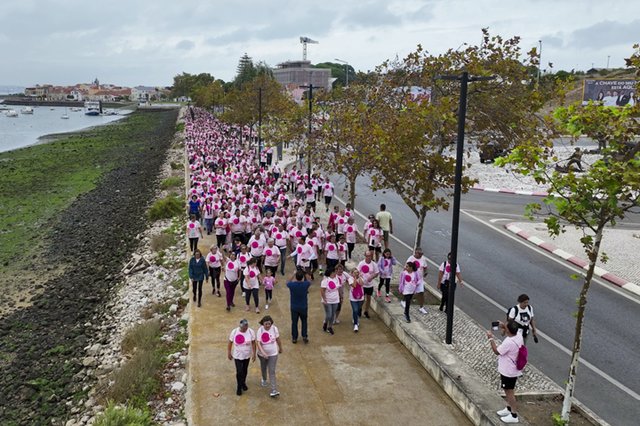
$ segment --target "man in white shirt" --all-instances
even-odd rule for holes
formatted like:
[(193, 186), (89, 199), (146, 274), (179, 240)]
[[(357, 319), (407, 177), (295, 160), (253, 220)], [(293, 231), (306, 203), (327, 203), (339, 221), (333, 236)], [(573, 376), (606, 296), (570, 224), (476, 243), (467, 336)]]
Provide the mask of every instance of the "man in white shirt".
[(357, 268), (360, 272), (360, 274), (363, 279), (363, 287), (365, 299), (363, 307), (364, 315), (366, 318), (370, 318), (368, 311), (374, 288), (374, 280), (379, 276), (379, 269), (377, 264), (373, 260), (373, 253), (369, 251), (365, 253), (365, 259), (359, 263)]
[(375, 217), (383, 231), (383, 240), (385, 248), (389, 248), (389, 234), (393, 234), (393, 230), (392, 217), (391, 213), (386, 210), (386, 204), (380, 204), (380, 210)]
[(507, 321), (511, 320), (516, 322), (519, 328), (518, 333), (522, 335), (525, 345), (530, 328), (534, 337), (534, 342), (538, 343), (537, 331), (535, 326), (533, 309), (529, 302), (529, 296), (526, 294), (522, 294), (517, 298), (518, 304), (508, 309), (507, 314)]
[[(417, 272), (425, 279), (427, 275), (427, 269), (428, 265), (426, 257), (425, 258), (423, 254), (423, 250), (418, 246), (415, 250), (413, 255), (409, 257), (405, 263), (411, 262), (415, 264), (417, 268)], [(419, 306), (420, 304), (419, 312), (426, 315), (427, 311), (424, 307), (424, 280), (421, 280), (418, 285), (415, 293), (417, 297)], [(404, 301), (401, 301), (402, 306), (404, 307)]]

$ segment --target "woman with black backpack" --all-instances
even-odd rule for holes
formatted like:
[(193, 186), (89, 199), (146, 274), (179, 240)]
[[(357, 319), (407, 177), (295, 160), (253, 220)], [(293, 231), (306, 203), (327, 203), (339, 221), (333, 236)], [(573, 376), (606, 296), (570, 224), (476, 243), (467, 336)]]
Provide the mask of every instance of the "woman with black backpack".
[[(442, 295), (440, 306), (438, 310), (446, 312), (446, 306), (448, 301), (448, 297), (450, 278), (451, 267), (450, 263), (451, 257), (451, 253), (448, 253), (447, 257), (447, 261), (442, 263), (439, 267), (439, 270), (437, 288), (441, 291)], [(456, 283), (460, 283), (462, 287), (462, 281), (459, 264), (457, 264), (455, 273), (456, 275)]]

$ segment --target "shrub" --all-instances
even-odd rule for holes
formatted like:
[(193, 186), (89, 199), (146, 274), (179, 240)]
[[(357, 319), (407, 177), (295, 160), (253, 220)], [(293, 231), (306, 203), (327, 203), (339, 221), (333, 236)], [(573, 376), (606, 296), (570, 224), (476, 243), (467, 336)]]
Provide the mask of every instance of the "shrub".
[(156, 252), (159, 252), (165, 250), (174, 244), (175, 244), (176, 240), (175, 236), (165, 232), (163, 232), (160, 234), (152, 236), (150, 243), (151, 249)]
[(151, 397), (158, 392), (160, 385), (159, 376), (158, 372), (161, 371), (163, 364), (162, 356), (160, 352), (154, 349), (148, 350), (137, 350), (133, 356), (119, 369), (115, 371), (111, 374), (110, 380), (112, 384), (106, 391), (106, 398), (121, 403), (129, 403), (142, 408)]
[(176, 132), (179, 132), (177, 133), (184, 131), (185, 126), (184, 122), (181, 122), (176, 125)]
[(139, 351), (152, 350), (156, 345), (156, 340), (160, 333), (161, 327), (160, 321), (156, 320), (141, 323), (134, 326), (128, 330), (123, 339), (121, 346), (124, 353), (130, 353), (134, 352), (134, 349)]
[(181, 163), (175, 162), (171, 162), (170, 165), (171, 169), (174, 170), (179, 170), (183, 169), (183, 165)]
[(118, 407), (111, 401), (104, 412), (96, 418), (94, 425), (97, 426), (149, 426), (153, 424), (151, 416), (148, 410), (130, 407)]
[(162, 181), (160, 185), (162, 189), (174, 188), (178, 188), (184, 185), (184, 178), (179, 176), (172, 176), (168, 178), (167, 178)]
[(168, 196), (170, 197), (163, 198), (156, 201), (154, 203), (151, 207), (148, 212), (148, 218), (153, 221), (162, 219), (166, 219), (171, 218), (179, 214), (183, 213), (184, 209), (184, 204), (182, 200), (178, 197), (174, 196)]

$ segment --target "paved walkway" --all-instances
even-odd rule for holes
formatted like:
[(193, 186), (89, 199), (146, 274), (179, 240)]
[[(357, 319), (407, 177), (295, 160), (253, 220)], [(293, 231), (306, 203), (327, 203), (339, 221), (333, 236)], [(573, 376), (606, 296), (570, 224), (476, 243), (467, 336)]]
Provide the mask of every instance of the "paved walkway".
[[(240, 293), (235, 296), (236, 307), (230, 313), (225, 310), (224, 297), (219, 298), (211, 294), (211, 286), (207, 285), (202, 308), (197, 308), (190, 302), (190, 349), (189, 368), (190, 376), (188, 401), (189, 425), (238, 424), (366, 424), (423, 423), (433, 425), (463, 425), (470, 424), (466, 417), (388, 328), (375, 315), (369, 320), (363, 318), (359, 334), (352, 332), (349, 305), (343, 308), (342, 323), (335, 327), (336, 334), (332, 336), (321, 331), (323, 315), (319, 293), (319, 276), (313, 283), (309, 297), (309, 344), (292, 344), (290, 337), (289, 294), (282, 275), (278, 274), (273, 303), (259, 314), (244, 311)], [(260, 387), (259, 363), (251, 364), (248, 379), (249, 391), (239, 397), (235, 395), (235, 372), (233, 363), (226, 358), (227, 336), (241, 318), (248, 318), (251, 328), (256, 329), (258, 320), (266, 313), (272, 316), (281, 334), (283, 349), (278, 361), (278, 385), (281, 395), (276, 399), (269, 397), (269, 388)], [(208, 236), (198, 245), (203, 252), (214, 240)], [(288, 263), (287, 272), (293, 271), (293, 263)]]

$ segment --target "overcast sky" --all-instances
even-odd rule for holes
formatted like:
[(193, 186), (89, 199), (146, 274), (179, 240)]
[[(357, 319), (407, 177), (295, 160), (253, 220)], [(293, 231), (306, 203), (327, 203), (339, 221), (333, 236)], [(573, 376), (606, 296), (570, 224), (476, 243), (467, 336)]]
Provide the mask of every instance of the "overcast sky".
[(508, 37), (519, 34), (525, 51), (542, 41), (542, 63), (552, 62), (555, 69), (589, 69), (592, 65), (604, 68), (610, 55), (610, 67), (621, 67), (632, 51), (632, 45), (640, 40), (640, 1), (559, 0), (320, 0), (315, 2), (298, 0), (22, 0), (0, 1), (0, 85), (32, 85), (38, 83), (67, 84), (92, 81), (96, 76), (102, 82), (128, 86), (141, 85), (163, 86), (172, 84), (173, 76), (182, 72), (194, 73), (207, 72), (224, 80), (233, 79), (239, 58), (246, 51), (256, 62), (262, 60), (273, 66), (282, 61), (300, 59), (303, 53), (298, 37), (307, 36), (320, 42), (309, 46), (309, 59), (314, 63), (344, 59), (357, 70), (367, 71), (387, 59), (408, 54), (419, 43), (432, 53), (440, 53), (450, 48), (456, 48), (464, 42), (478, 44), (481, 39), (481, 27), (489, 27), (491, 33)]

